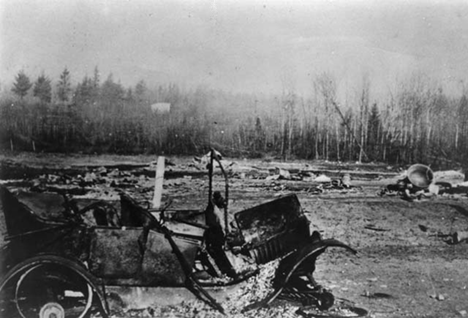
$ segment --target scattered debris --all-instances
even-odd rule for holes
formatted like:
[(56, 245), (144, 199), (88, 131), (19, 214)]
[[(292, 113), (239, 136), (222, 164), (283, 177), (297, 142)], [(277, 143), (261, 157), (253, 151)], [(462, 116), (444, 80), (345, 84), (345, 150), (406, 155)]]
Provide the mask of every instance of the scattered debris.
[(349, 173), (348, 173), (344, 174), (344, 175), (342, 179), (342, 183), (345, 188), (347, 188), (351, 187), (351, 177)]
[(459, 232), (454, 232), (452, 235), (452, 242), (453, 244), (457, 244), (463, 242), (468, 242), (468, 231), (457, 231)]
[(428, 188), (428, 191), (430, 194), (437, 195), (439, 194), (440, 189), (439, 185), (431, 183)]
[(388, 231), (390, 231), (390, 229), (383, 228), (375, 226), (376, 225), (368, 224), (370, 225), (365, 225), (364, 228), (370, 230), (383, 232)]
[(448, 180), (453, 182), (455, 180), (463, 181), (465, 177), (465, 174), (460, 170), (447, 170), (443, 171), (438, 171), (434, 172), (434, 179), (440, 181)]
[(419, 229), (423, 232), (424, 232), (428, 234), (428, 236), (432, 236), (437, 237), (443, 239), (446, 243), (451, 245), (456, 244), (463, 242), (468, 242), (468, 231), (457, 231), (446, 234), (442, 233), (442, 232), (431, 229), (430, 229), (426, 226), (422, 225), (418, 225)]
[(392, 184), (388, 185), (381, 190), (379, 194), (381, 196), (395, 192), (402, 197), (402, 199), (409, 201), (420, 200), (425, 197), (430, 197), (438, 194), (438, 188), (432, 184), (434, 175), (431, 169), (427, 166), (420, 164), (415, 164), (410, 167), (402, 179), (399, 179), (396, 184)]
[(431, 298), (432, 298), (439, 301), (443, 301), (447, 298), (446, 297), (444, 294), (438, 293), (433, 293), (435, 294), (431, 294), (430, 297)]
[(390, 294), (378, 292), (376, 293), (370, 293), (369, 291), (365, 291), (361, 296), (373, 299), (391, 299), (395, 297), (391, 295)]
[(424, 232), (427, 232), (428, 229), (429, 228), (423, 225), (418, 225), (419, 229)]
[(268, 181), (274, 180), (278, 180), (280, 176), (279, 175), (278, 173), (277, 175), (267, 176), (266, 179)]
[(462, 182), (454, 186), (450, 182), (444, 181), (444, 179), (453, 180), (465, 178), (460, 172), (448, 171), (440, 171), (435, 173), (427, 166), (419, 164), (415, 164), (409, 168), (407, 172), (400, 176), (399, 180), (394, 184), (390, 184), (383, 188), (379, 193), (380, 196), (387, 195), (399, 195), (403, 199), (411, 202), (413, 201), (440, 195), (460, 195), (460, 194), (468, 196), (468, 185), (466, 188)]
[(278, 179), (284, 179), (288, 180), (291, 179), (291, 175), (288, 170), (283, 169), (276, 167), (278, 168), (275, 168), (276, 175), (280, 176), (279, 177)]
[(314, 181), (317, 182), (323, 183), (327, 183), (332, 182), (332, 179), (329, 177), (323, 174), (322, 174), (316, 178), (315, 179)]
[(359, 317), (366, 317), (370, 314), (366, 309), (357, 307), (349, 301), (344, 300), (340, 304), (333, 308), (327, 311), (320, 311), (312, 307), (302, 307), (296, 310), (296, 314), (297, 314), (303, 317), (310, 318), (330, 318)]

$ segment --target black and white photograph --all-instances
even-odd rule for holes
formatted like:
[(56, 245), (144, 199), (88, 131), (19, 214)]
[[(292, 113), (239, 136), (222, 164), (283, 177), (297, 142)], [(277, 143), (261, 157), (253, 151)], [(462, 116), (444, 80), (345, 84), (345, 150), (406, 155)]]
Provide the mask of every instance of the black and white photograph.
[(468, 1), (461, 0), (0, 0), (0, 318), (360, 318), (468, 318)]

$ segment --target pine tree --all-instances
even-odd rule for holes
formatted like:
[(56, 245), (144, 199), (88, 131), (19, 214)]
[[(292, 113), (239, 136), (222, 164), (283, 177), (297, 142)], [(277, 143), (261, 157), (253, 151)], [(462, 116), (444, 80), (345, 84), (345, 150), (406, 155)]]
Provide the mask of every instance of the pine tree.
[(91, 104), (93, 99), (93, 81), (87, 76), (85, 76), (82, 81), (82, 82), (77, 85), (74, 96), (73, 101), (74, 103), (78, 105)]
[(100, 93), (100, 73), (98, 69), (98, 66), (96, 66), (94, 70), (94, 72), (92, 82), (92, 97), (94, 101), (97, 101), (99, 97)]
[(98, 69), (98, 66), (96, 66), (94, 70), (93, 81), (93, 87), (96, 89), (98, 89), (100, 85), (100, 73)]
[(50, 103), (52, 94), (51, 91), (51, 81), (43, 74), (38, 77), (38, 78), (34, 85), (33, 93), (35, 97), (38, 97), (41, 101), (42, 102), (46, 103)]
[(141, 102), (144, 100), (147, 92), (147, 89), (146, 84), (144, 80), (141, 80), (136, 84), (135, 89), (135, 96), (138, 101)]
[(368, 141), (368, 145), (373, 156), (375, 157), (377, 156), (376, 151), (378, 143), (380, 139), (380, 133), (381, 121), (379, 111), (376, 103), (374, 103), (371, 109), (370, 116), (369, 114), (368, 121), (367, 130)]
[(115, 83), (113, 79), (113, 75), (109, 73), (109, 75), (105, 82), (102, 84), (100, 98), (103, 106), (107, 109), (111, 109), (116, 107), (121, 103), (125, 96), (125, 91), (120, 83)]
[(64, 102), (68, 102), (69, 98), (69, 95), (71, 91), (71, 86), (70, 73), (66, 67), (62, 73), (61, 72), (59, 83), (58, 81), (57, 87), (58, 91), (57, 94), (59, 101)]
[(26, 96), (29, 90), (32, 86), (32, 84), (29, 79), (29, 77), (23, 72), (25, 71), (20, 71), (16, 77), (16, 81), (13, 85), (12, 91), (22, 99)]
[(132, 88), (128, 88), (126, 92), (125, 100), (129, 102), (133, 102), (134, 100), (134, 98)]

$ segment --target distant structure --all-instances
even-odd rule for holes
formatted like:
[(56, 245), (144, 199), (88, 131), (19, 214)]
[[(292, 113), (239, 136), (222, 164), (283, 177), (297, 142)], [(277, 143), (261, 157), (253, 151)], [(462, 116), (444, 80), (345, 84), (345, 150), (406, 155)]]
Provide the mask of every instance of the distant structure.
[(151, 111), (154, 113), (158, 113), (163, 114), (168, 113), (170, 112), (171, 104), (169, 103), (156, 103), (151, 105)]

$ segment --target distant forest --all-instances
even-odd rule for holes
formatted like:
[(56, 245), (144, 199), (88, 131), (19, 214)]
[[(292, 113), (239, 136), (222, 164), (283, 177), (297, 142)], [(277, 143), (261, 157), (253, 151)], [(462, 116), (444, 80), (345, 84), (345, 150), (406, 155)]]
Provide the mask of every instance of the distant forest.
[[(110, 75), (102, 82), (97, 66), (92, 76), (86, 76), (77, 84), (72, 83), (72, 74), (65, 68), (55, 82), (42, 73), (34, 82), (23, 70), (17, 74), (8, 92), (3, 91), (0, 101), (0, 147), (5, 150), (15, 150), (43, 152), (190, 155), (200, 155), (213, 146), (227, 156), (256, 158), (273, 157), (284, 159), (312, 159), (367, 162), (376, 161), (397, 164), (407, 164), (417, 162), (435, 165), (450, 163), (460, 165), (468, 160), (468, 101), (465, 92), (456, 98), (447, 95), (422, 74), (416, 75), (403, 82), (383, 100), (370, 100), (370, 79), (363, 77), (362, 86), (345, 104), (339, 102), (336, 81), (330, 73), (319, 74), (311, 84), (310, 96), (303, 98), (290, 89), (273, 96), (246, 94), (235, 94), (203, 87), (183, 90), (176, 84), (166, 84), (150, 89), (143, 80), (126, 89)], [(158, 102), (171, 103), (170, 112), (152, 111), (151, 105)]]

